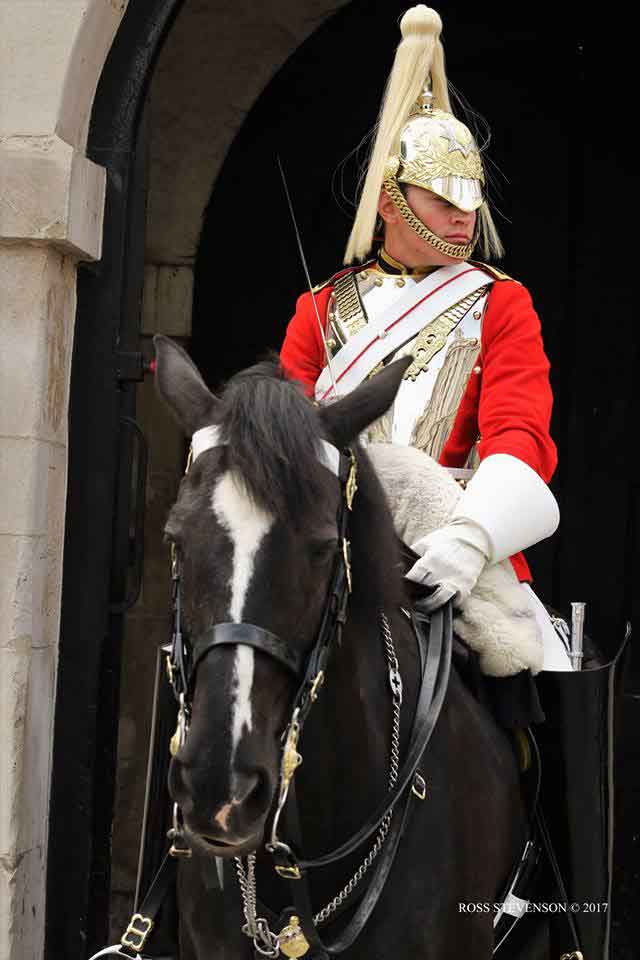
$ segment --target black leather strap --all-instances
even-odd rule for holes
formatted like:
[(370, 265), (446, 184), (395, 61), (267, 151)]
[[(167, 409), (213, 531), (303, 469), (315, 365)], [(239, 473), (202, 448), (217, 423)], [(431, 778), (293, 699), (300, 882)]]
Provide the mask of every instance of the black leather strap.
[[(135, 911), (130, 923), (132, 923), (136, 915), (142, 917), (144, 922), (151, 921), (148, 934), (145, 938), (145, 944), (148, 937), (152, 935), (159, 912), (175, 881), (177, 872), (177, 860), (167, 852), (155, 876), (147, 893), (142, 902)], [(120, 955), (134, 959), (146, 955), (140, 951), (127, 946), (120, 946)], [(139, 932), (141, 924), (136, 921), (136, 931)], [(137, 939), (135, 934), (133, 940)]]
[[(290, 880), (291, 895), (305, 936), (311, 948), (313, 960), (329, 960), (351, 947), (363, 929), (379, 899), (389, 874), (415, 798), (408, 785), (413, 782), (416, 770), (437, 721), (448, 684), (452, 644), (452, 615), (449, 603), (444, 609), (433, 614), (430, 619), (420, 614), (412, 621), (423, 669), (420, 691), (408, 751), (395, 788), (386, 795), (383, 803), (360, 831), (334, 852), (314, 861), (297, 861), (295, 853), (282, 864), (286, 866), (296, 865), (302, 870), (300, 879)], [(347, 926), (332, 944), (323, 941), (315, 924), (306, 870), (338, 860), (357, 849), (374, 831), (392, 807), (395, 807), (389, 832), (358, 907)], [(292, 780), (285, 816), (286, 833), (296, 850), (301, 850), (303, 845), (294, 782)], [(429, 642), (427, 647), (423, 629), (429, 621)]]
[(447, 603), (443, 608), (434, 612), (429, 619), (418, 612), (413, 624), (416, 631), (429, 621), (429, 639), (425, 668), (422, 678), (416, 711), (407, 754), (399, 774), (395, 787), (387, 793), (378, 807), (365, 824), (352, 838), (330, 853), (313, 860), (299, 861), (298, 865), (303, 871), (331, 864), (349, 855), (359, 848), (376, 830), (403, 793), (413, 782), (416, 771), (436, 724), (447, 689), (451, 663), (452, 639), (452, 621), (451, 604)]
[[(323, 940), (314, 922), (314, 915), (311, 903), (307, 878), (303, 875), (301, 880), (290, 883), (296, 913), (306, 938), (311, 947), (313, 960), (327, 960), (342, 953), (351, 947), (361, 933), (370, 917), (380, 897), (394, 862), (400, 841), (405, 831), (411, 810), (414, 804), (419, 802), (409, 790), (406, 796), (399, 805), (400, 809), (395, 810), (388, 834), (364, 892), (360, 896), (360, 902), (353, 916), (345, 928), (332, 943), (327, 943)], [(352, 907), (358, 899), (353, 897), (341, 906), (343, 910)], [(288, 824), (293, 836), (299, 833), (290, 819)], [(297, 805), (294, 801), (289, 809), (294, 812), (293, 817), (297, 819)], [(333, 920), (342, 910), (337, 911), (332, 916)]]
[(271, 632), (249, 623), (236, 623), (230, 622), (217, 624), (198, 637), (194, 645), (190, 676), (192, 681), (198, 665), (212, 648), (223, 645), (248, 645), (272, 657), (297, 677), (301, 677), (303, 670), (303, 654)]
[[(562, 874), (551, 839), (542, 809), (538, 808), (536, 815), (536, 823), (541, 841), (557, 886), (559, 896), (565, 904), (569, 903), (567, 892)], [(566, 919), (570, 934), (573, 941), (573, 949), (578, 952), (582, 949), (574, 917), (570, 909), (563, 915)]]

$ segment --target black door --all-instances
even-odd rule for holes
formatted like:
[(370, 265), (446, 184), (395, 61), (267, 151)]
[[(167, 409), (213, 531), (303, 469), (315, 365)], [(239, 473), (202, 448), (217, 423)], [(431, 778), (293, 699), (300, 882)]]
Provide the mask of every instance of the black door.
[(135, 600), (140, 582), (146, 451), (143, 437), (135, 422), (136, 386), (145, 373), (139, 338), (143, 284), (146, 150), (145, 97), (153, 67), (171, 20), (179, 6), (178, 0), (143, 0), (129, 6), (105, 66), (94, 103), (87, 154), (108, 171), (103, 255), (99, 263), (80, 266), (70, 401), (69, 468), (62, 605), (49, 835), (45, 954), (48, 960), (82, 960), (105, 944), (107, 938), (120, 657), (124, 613)]

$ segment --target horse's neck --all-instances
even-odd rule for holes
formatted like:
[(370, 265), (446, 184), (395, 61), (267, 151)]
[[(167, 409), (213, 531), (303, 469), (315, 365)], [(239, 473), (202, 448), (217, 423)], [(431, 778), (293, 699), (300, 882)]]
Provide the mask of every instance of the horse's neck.
[[(365, 609), (351, 609), (342, 644), (329, 664), (325, 685), (303, 743), (305, 793), (308, 802), (312, 795), (318, 818), (312, 813), (309, 824), (316, 835), (312, 842), (326, 848), (327, 837), (343, 839), (358, 828), (388, 788), (393, 713), (388, 664), (378, 611), (370, 606)], [(390, 612), (389, 617), (400, 663), (405, 667), (403, 679), (409, 695), (408, 704), (413, 705), (412, 687), (414, 683), (407, 630), (401, 615)]]

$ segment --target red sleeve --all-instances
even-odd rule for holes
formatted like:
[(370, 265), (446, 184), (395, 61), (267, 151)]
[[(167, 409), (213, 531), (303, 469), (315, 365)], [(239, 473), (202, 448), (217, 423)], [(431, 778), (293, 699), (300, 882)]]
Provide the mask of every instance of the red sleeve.
[(479, 454), (481, 460), (492, 454), (501, 453), (510, 454), (524, 461), (548, 483), (556, 467), (557, 453), (549, 432), (553, 400), (549, 380), (549, 362), (544, 352), (540, 323), (528, 290), (514, 281), (499, 281), (494, 284), (483, 323), (480, 361), (481, 365), (478, 413), (478, 427), (480, 435)]
[[(530, 295), (523, 286), (513, 281), (498, 281), (493, 284), (483, 324), (481, 348), (478, 364), (471, 375), (450, 435), (439, 461), (447, 466), (463, 466), (476, 439), (480, 434), (479, 453), (480, 459), (495, 453), (508, 453), (524, 461), (547, 482), (551, 479), (557, 460), (556, 448), (549, 434), (552, 400), (549, 378), (549, 363), (544, 352), (539, 319), (534, 309)], [(523, 553), (510, 558), (519, 580), (531, 580), (531, 575)]]
[[(325, 364), (325, 353), (311, 294), (307, 292), (300, 296), (297, 302), (295, 315), (289, 323), (280, 353), (281, 363), (288, 376), (302, 383), (307, 394), (312, 397), (315, 384)], [(326, 323), (328, 304), (333, 287), (329, 286), (319, 291), (315, 296), (318, 311), (322, 322)]]

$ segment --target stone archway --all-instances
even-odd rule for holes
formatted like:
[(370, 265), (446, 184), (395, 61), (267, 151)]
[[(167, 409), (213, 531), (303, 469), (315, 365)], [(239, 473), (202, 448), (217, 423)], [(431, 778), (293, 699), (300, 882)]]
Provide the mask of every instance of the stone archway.
[(0, 606), (2, 669), (0, 673), (0, 714), (5, 732), (0, 769), (0, 955), (8, 960), (42, 956), (51, 753), (59, 629), (68, 445), (68, 394), (74, 327), (77, 261), (100, 258), (105, 172), (85, 156), (86, 128), (93, 98), (105, 59), (127, 5), (103, 0), (71, 0), (62, 4), (38, 0), (27, 4), (6, 0), (0, 10), (0, 32), (3, 42), (0, 91), (0, 338), (4, 344), (0, 361), (0, 472), (3, 493), (0, 511)]

